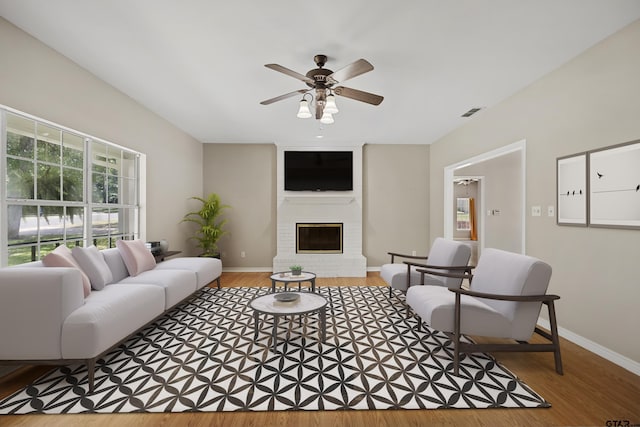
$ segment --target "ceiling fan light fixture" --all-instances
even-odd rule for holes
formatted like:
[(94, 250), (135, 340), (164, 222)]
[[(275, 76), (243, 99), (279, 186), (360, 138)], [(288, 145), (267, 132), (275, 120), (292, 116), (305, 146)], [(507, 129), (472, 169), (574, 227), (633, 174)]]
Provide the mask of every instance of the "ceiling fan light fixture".
[(331, 113), (329, 113), (325, 110), (320, 120), (321, 123), (326, 124), (330, 124), (334, 123), (334, 120)]
[(313, 117), (309, 108), (309, 104), (307, 100), (303, 98), (300, 102), (299, 105), (299, 109), (297, 113), (297, 117), (303, 119)]
[(335, 114), (339, 112), (339, 111), (335, 102), (335, 97), (331, 92), (326, 98), (326, 102), (323, 112), (331, 114)]

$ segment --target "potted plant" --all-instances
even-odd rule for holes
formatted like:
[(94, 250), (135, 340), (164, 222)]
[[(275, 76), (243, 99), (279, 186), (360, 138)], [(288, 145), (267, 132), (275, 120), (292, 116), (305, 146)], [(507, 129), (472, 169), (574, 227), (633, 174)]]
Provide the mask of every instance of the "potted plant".
[(298, 265), (292, 265), (291, 267), (290, 265), (291, 274), (294, 276), (301, 275), (302, 271), (302, 266)]
[(193, 222), (199, 226), (195, 231), (195, 235), (189, 238), (197, 241), (197, 246), (203, 250), (201, 256), (208, 257), (219, 257), (217, 242), (221, 236), (228, 232), (222, 228), (228, 220), (224, 219), (220, 220), (220, 216), (223, 210), (230, 207), (221, 203), (220, 198), (216, 193), (210, 193), (206, 199), (195, 196), (190, 198), (202, 202), (202, 207), (197, 211), (190, 212), (186, 214), (181, 222)]

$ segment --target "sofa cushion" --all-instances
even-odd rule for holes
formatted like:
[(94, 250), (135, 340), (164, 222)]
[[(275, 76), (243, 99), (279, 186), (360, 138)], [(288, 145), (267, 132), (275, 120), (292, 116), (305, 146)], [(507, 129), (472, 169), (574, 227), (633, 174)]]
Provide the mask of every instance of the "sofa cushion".
[(93, 290), (102, 290), (105, 286), (113, 281), (113, 275), (103, 256), (95, 246), (92, 245), (86, 248), (80, 247), (74, 247), (72, 250), (72, 255), (82, 269), (89, 278)]
[(164, 270), (171, 269), (192, 271), (196, 273), (197, 281), (197, 290), (207, 285), (219, 277), (222, 272), (222, 264), (220, 260), (221, 259), (204, 257), (182, 257), (168, 260), (157, 264), (156, 269)]
[(85, 300), (85, 304), (71, 313), (64, 322), (61, 333), (61, 347), (62, 357), (68, 359), (85, 359), (97, 356), (163, 313), (164, 309), (164, 291), (157, 286), (151, 285), (125, 286), (125, 285), (111, 284), (99, 292), (94, 292)]
[(153, 269), (156, 265), (155, 259), (149, 250), (146, 248), (145, 243), (140, 240), (119, 240), (115, 242), (118, 249), (126, 266), (130, 276), (136, 276), (143, 272)]
[(43, 258), (42, 262), (45, 267), (66, 267), (75, 268), (79, 270), (81, 274), (85, 299), (91, 292), (91, 285), (88, 277), (73, 257), (71, 250), (64, 245), (60, 245), (54, 250)]
[(166, 270), (155, 269), (141, 273), (136, 276), (129, 276), (118, 283), (125, 285), (152, 284), (164, 289), (165, 293), (165, 309), (168, 309), (180, 302), (196, 291), (196, 273), (191, 271), (183, 270)]

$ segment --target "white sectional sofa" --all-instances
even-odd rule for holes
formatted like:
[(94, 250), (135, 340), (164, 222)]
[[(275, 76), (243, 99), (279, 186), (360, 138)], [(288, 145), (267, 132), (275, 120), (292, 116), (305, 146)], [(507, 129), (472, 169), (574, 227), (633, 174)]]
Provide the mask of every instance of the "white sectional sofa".
[(87, 296), (86, 279), (93, 274), (84, 275), (83, 268), (65, 267), (47, 267), (42, 260), (0, 270), (0, 364), (62, 364), (85, 363), (88, 368), (89, 389), (93, 390), (95, 363), (102, 355), (157, 318), (207, 285), (215, 281), (220, 289), (221, 261), (214, 258), (189, 257), (172, 259), (157, 264), (148, 264), (144, 271), (137, 271), (132, 275), (120, 247), (99, 251), (99, 263), (109, 266), (102, 271), (112, 279), (100, 286), (97, 279), (90, 281), (93, 288)]

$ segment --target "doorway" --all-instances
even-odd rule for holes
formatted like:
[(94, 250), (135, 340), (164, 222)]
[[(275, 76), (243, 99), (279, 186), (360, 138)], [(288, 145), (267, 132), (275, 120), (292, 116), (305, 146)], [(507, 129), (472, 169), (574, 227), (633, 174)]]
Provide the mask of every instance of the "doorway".
[(525, 180), (526, 176), (525, 163), (526, 141), (522, 140), (506, 146), (445, 167), (444, 172), (444, 238), (456, 239), (456, 225), (457, 199), (454, 189), (456, 185), (455, 180), (477, 178), (479, 187), (477, 205), (477, 243), (472, 243), (476, 248), (478, 258), (484, 247), (492, 247), (518, 253), (525, 253), (525, 217), (526, 189)]
[(454, 216), (452, 227), (453, 239), (467, 244), (471, 250), (470, 264), (476, 266), (479, 254), (479, 242), (483, 240), (482, 237), (484, 233), (484, 217), (479, 213), (483, 212), (482, 197), (481, 197), (484, 181), (482, 176), (463, 176), (455, 175), (452, 183), (453, 187), (453, 205), (450, 214)]

